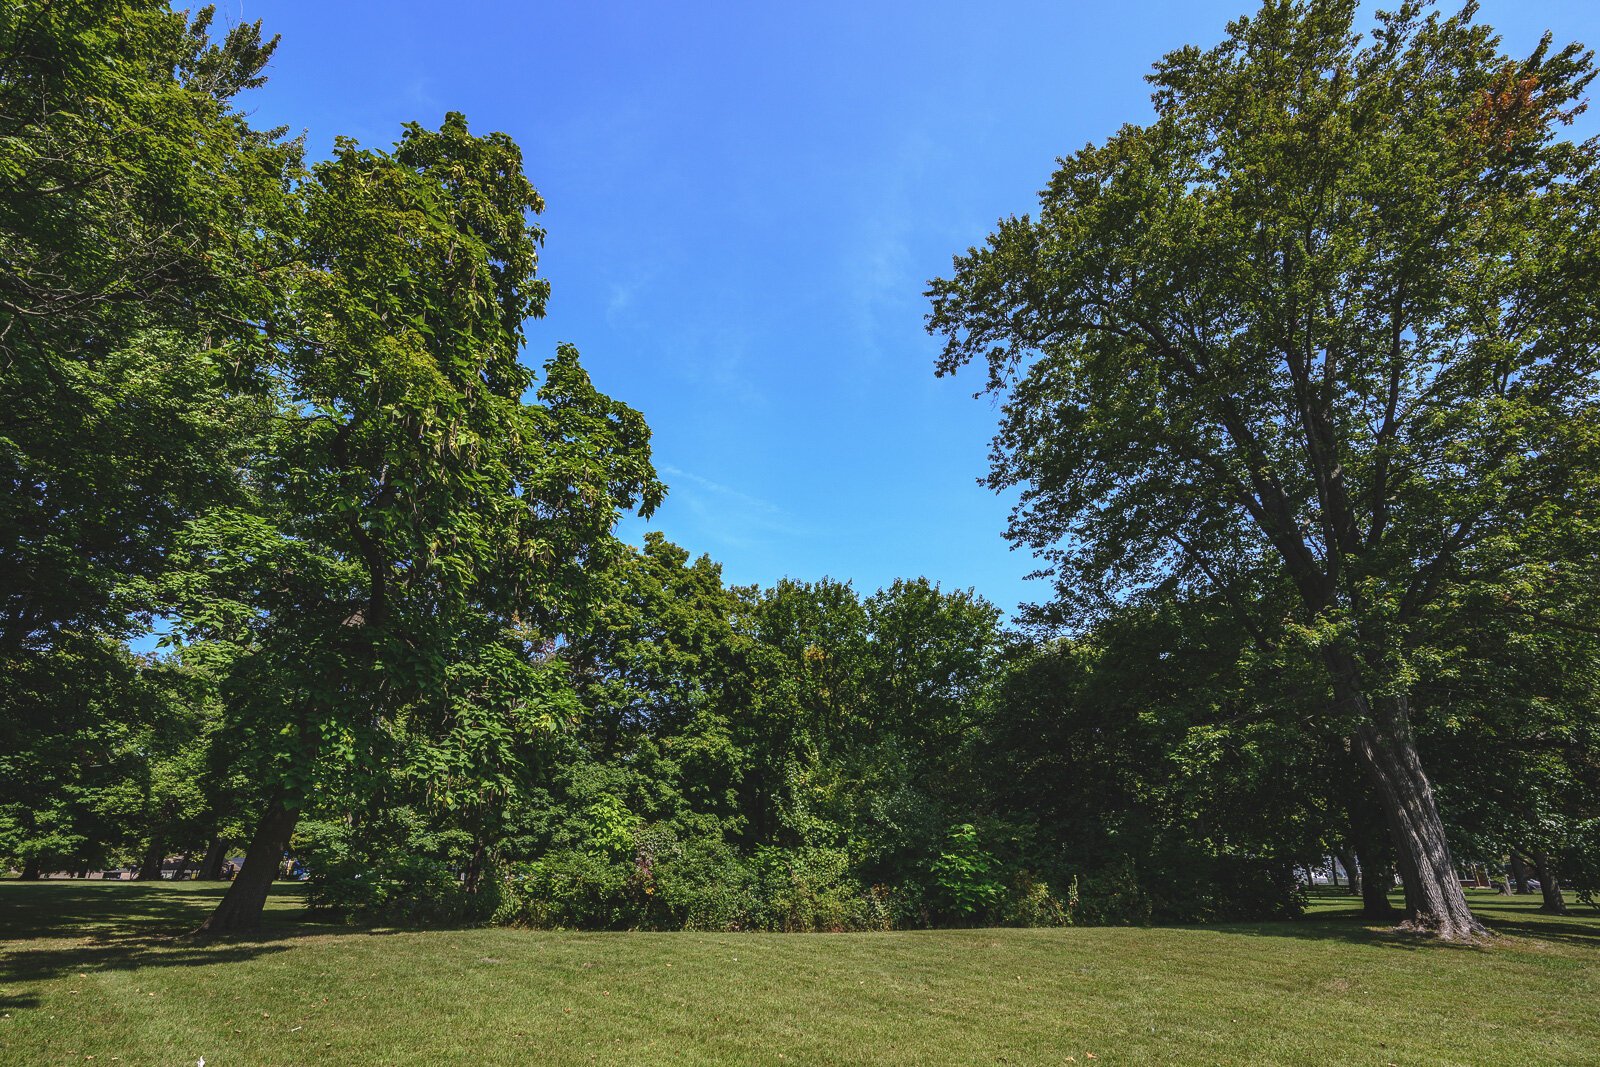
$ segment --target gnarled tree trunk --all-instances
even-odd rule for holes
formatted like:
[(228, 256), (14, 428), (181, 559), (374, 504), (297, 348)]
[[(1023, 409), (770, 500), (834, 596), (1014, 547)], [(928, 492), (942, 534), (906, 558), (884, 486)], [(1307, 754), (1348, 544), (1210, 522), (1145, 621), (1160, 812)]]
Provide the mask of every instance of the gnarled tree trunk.
[(1337, 694), (1366, 720), (1353, 735), (1356, 752), (1376, 790), (1377, 800), (1384, 814), (1406, 896), (1406, 927), (1447, 940), (1465, 940), (1487, 935), (1488, 931), (1471, 914), (1450, 850), (1430, 782), (1424, 772), (1409, 727), (1407, 702), (1403, 696), (1389, 696), (1370, 700), (1354, 685), (1355, 671), (1335, 668), (1335, 685)]
[(276, 793), (268, 804), (248, 845), (243, 866), (214, 912), (195, 932), (201, 935), (225, 934), (250, 930), (259, 926), (265, 902), (298, 819), (298, 810), (287, 809), (281, 793)]

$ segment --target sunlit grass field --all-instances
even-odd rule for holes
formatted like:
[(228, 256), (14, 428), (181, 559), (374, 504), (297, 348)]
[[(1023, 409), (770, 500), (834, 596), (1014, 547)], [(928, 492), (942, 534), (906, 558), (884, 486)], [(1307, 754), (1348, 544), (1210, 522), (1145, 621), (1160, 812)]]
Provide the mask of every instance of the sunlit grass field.
[(1302, 1064), (1600, 1064), (1600, 917), (1586, 907), (1558, 919), (1536, 913), (1537, 897), (1474, 896), (1474, 906), (1501, 934), (1489, 947), (1440, 947), (1365, 926), (1344, 897), (1323, 896), (1311, 918), (1296, 923), (1127, 929), (977, 930), (867, 934), (554, 933), (498, 929), (410, 932), (356, 930), (305, 922), (296, 887), (279, 886), (261, 936), (208, 945), (173, 937), (196, 924), (221, 890), (213, 885), (59, 882), (0, 885), (0, 1063), (261, 1064)]

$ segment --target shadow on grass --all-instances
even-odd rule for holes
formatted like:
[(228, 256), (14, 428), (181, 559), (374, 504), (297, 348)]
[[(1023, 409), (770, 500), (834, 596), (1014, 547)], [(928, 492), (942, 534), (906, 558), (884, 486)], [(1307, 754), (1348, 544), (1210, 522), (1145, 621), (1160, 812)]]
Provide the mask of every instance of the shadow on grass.
[(11, 939), (83, 938), (87, 936), (117, 937), (136, 934), (179, 933), (186, 923), (192, 926), (216, 903), (225, 888), (179, 891), (155, 884), (45, 881), (27, 884), (9, 883), (0, 888), (0, 938)]
[[(352, 927), (307, 913), (301, 885), (275, 885), (260, 929), (249, 933), (206, 939), (183, 937), (197, 926), (225, 891), (225, 885), (54, 881), (41, 883), (0, 882), (0, 941), (13, 941), (0, 954), (0, 1009), (15, 1010), (37, 1007), (41, 1000), (31, 985), (71, 974), (167, 967), (202, 967), (230, 964), (282, 952), (306, 937), (330, 934), (384, 935), (401, 932), (393, 929)], [(1218, 924), (1208, 928), (1219, 934), (1341, 942), (1405, 951), (1481, 951), (1484, 945), (1443, 943), (1362, 917), (1350, 897), (1314, 899), (1312, 912), (1301, 920)], [(1552, 916), (1538, 912), (1539, 898), (1471, 894), (1470, 903), (1478, 917), (1501, 935), (1600, 950), (1600, 915), (1577, 905), (1572, 915)]]
[(248, 933), (201, 940), (184, 936), (196, 928), (227, 889), (225, 885), (164, 885), (153, 883), (77, 882), (50, 881), (25, 884), (11, 882), (0, 886), (0, 939), (14, 942), (0, 956), (0, 1009), (19, 1009), (37, 1006), (40, 998), (25, 986), (74, 973), (138, 970), (144, 968), (225, 965), (287, 950), (298, 939), (319, 934), (353, 932), (348, 926), (315, 919), (294, 905), (303, 902), (303, 888), (292, 885), (275, 885), (261, 927)]
[(1566, 921), (1561, 916), (1541, 917), (1534, 921), (1520, 921), (1489, 916), (1482, 916), (1487, 925), (1501, 934), (1573, 945), (1583, 947), (1600, 949), (1600, 927), (1593, 923)]
[(1473, 951), (1481, 947), (1477, 944), (1440, 941), (1422, 934), (1398, 928), (1399, 915), (1392, 924), (1371, 920), (1352, 912), (1349, 916), (1326, 915), (1279, 922), (1219, 924), (1212, 928), (1220, 932), (1264, 937), (1287, 938), (1314, 941), (1337, 941), (1409, 951), (1434, 950), (1459, 951)]
[[(1397, 910), (1392, 921), (1371, 920), (1362, 915), (1349, 895), (1337, 899), (1325, 893), (1312, 895), (1312, 911), (1300, 920), (1279, 922), (1220, 924), (1214, 929), (1256, 936), (1288, 937), (1307, 940), (1336, 940), (1406, 950), (1476, 951), (1488, 946), (1482, 943), (1443, 942), (1421, 934), (1397, 928), (1401, 898), (1397, 895), (1391, 899)], [(1478, 919), (1497, 934), (1600, 950), (1600, 912), (1568, 902), (1573, 911), (1566, 915), (1550, 915), (1539, 911), (1539, 896), (1505, 896), (1484, 892), (1469, 894), (1469, 904)]]
[(205, 966), (232, 963), (289, 949), (290, 938), (228, 942), (189, 942), (173, 939), (132, 938), (68, 947), (39, 949), (8, 953), (0, 964), (0, 986), (47, 980), (65, 974), (133, 970), (152, 967)]
[[(226, 883), (155, 883), (53, 880), (30, 883), (0, 882), (0, 939), (29, 940), (57, 938), (106, 939), (175, 937), (195, 928), (215, 906), (227, 889)], [(303, 902), (303, 887), (290, 883), (273, 885), (260, 932), (276, 936), (292, 929), (318, 924), (295, 906)]]

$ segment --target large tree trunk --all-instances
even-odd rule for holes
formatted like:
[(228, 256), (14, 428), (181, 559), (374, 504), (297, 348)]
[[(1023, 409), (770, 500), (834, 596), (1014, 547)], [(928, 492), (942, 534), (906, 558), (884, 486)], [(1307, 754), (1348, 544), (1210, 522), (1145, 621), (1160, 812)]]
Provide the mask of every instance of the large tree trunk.
[(1410, 732), (1405, 697), (1387, 697), (1369, 701), (1358, 691), (1349, 691), (1349, 680), (1336, 678), (1346, 700), (1367, 711), (1369, 721), (1357, 728), (1354, 738), (1356, 751), (1376, 789), (1377, 798), (1383, 810), (1405, 892), (1408, 927), (1447, 940), (1466, 940), (1489, 933), (1472, 915), (1449, 850), (1443, 823)]
[(181, 858), (177, 868), (174, 873), (173, 881), (182, 881), (187, 873), (193, 858), (193, 850), (184, 852)]
[(137, 880), (143, 881), (160, 880), (165, 856), (165, 849), (163, 840), (158, 836), (153, 836), (148, 846), (138, 876)]
[(1508, 864), (1515, 893), (1525, 895), (1531, 892), (1529, 885), (1529, 876), (1527, 866), (1521, 855), (1516, 850), (1511, 850), (1508, 859)]
[(280, 794), (275, 794), (264, 812), (247, 848), (243, 866), (214, 912), (195, 932), (202, 935), (224, 934), (250, 930), (259, 926), (267, 895), (277, 874), (282, 855), (288, 845), (298, 818), (298, 811), (287, 808)]
[(1548, 855), (1541, 851), (1532, 855), (1543, 899), (1540, 911), (1556, 914), (1566, 914), (1567, 910), (1554, 867)]
[(219, 837), (214, 837), (209, 844), (201, 865), (198, 875), (199, 880), (218, 881), (222, 880), (222, 868), (225, 861), (228, 843), (226, 839)]
[(1362, 914), (1364, 918), (1380, 921), (1392, 920), (1398, 913), (1391, 903), (1389, 897), (1393, 882), (1393, 870), (1386, 861), (1379, 859), (1376, 851), (1360, 852), (1357, 860), (1360, 870), (1360, 891), (1363, 903)]
[[(1390, 921), (1397, 914), (1389, 899), (1394, 880), (1394, 866), (1386, 822), (1369, 784), (1364, 776), (1351, 782), (1347, 805), (1350, 827), (1350, 847), (1358, 876), (1352, 881), (1360, 886), (1355, 892), (1362, 898), (1362, 917), (1374, 921)], [(1351, 739), (1351, 750), (1356, 748), (1355, 740)]]
[(25, 860), (20, 875), (20, 879), (26, 881), (41, 880), (41, 862), (36, 856)]

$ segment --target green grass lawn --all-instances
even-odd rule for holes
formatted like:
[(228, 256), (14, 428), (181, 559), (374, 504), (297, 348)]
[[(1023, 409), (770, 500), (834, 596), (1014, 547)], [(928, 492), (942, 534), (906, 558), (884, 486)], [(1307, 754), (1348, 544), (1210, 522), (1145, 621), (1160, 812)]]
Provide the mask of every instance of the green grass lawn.
[(204, 946), (172, 937), (197, 923), (220, 890), (209, 885), (60, 882), (0, 884), (0, 1063), (247, 1064), (1135, 1064), (1600, 1064), (1600, 918), (1586, 908), (1565, 919), (1536, 914), (1537, 898), (1474, 897), (1475, 908), (1502, 935), (1486, 948), (1436, 946), (1362, 925), (1341, 898), (1322, 901), (1314, 917), (1297, 923), (1128, 929), (988, 930), (826, 935), (549, 933), (499, 929), (421, 932), (363, 931), (304, 923), (296, 887), (280, 887), (260, 937)]

